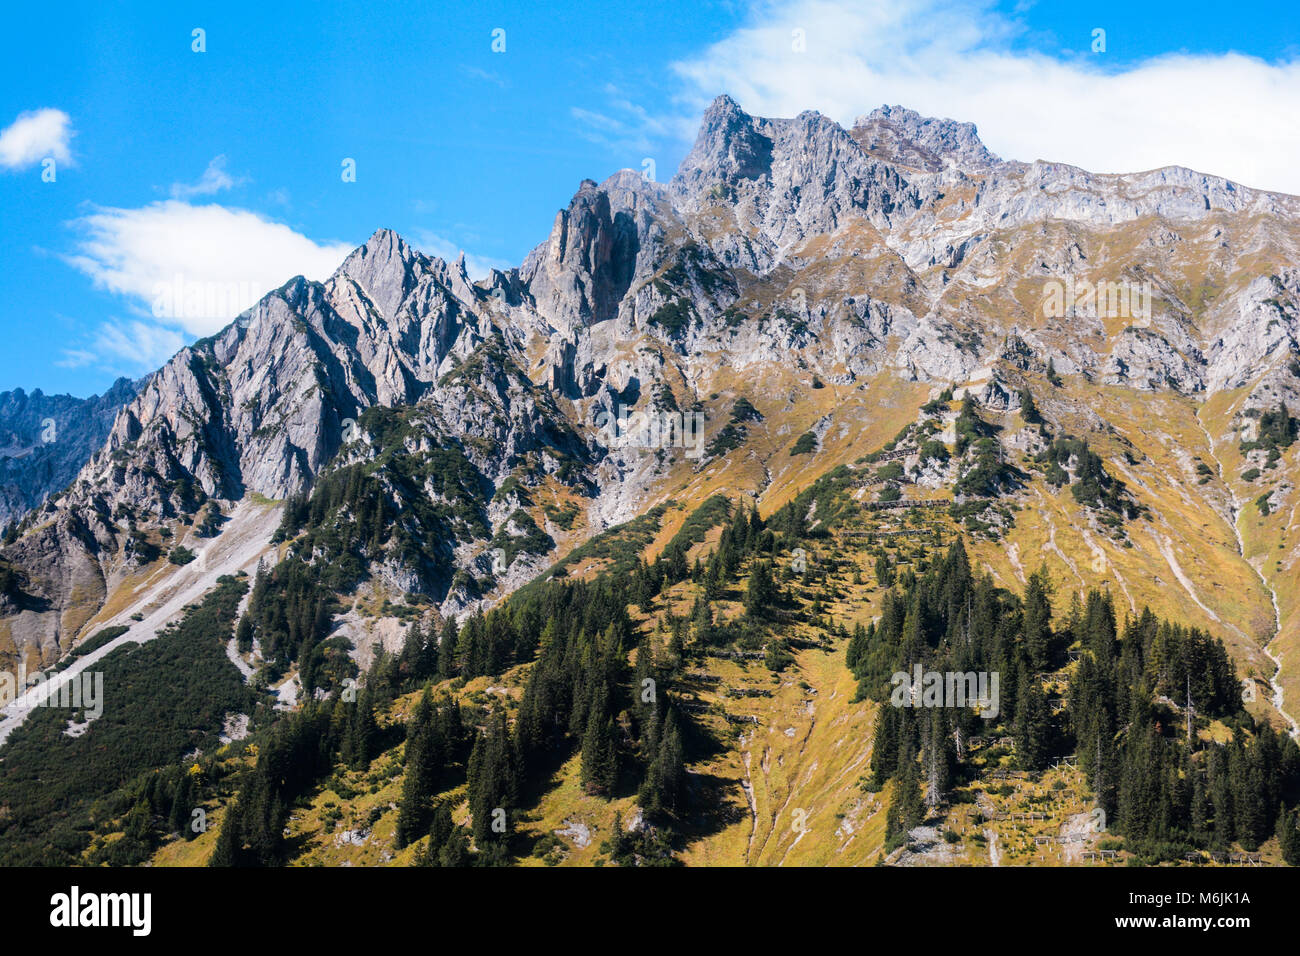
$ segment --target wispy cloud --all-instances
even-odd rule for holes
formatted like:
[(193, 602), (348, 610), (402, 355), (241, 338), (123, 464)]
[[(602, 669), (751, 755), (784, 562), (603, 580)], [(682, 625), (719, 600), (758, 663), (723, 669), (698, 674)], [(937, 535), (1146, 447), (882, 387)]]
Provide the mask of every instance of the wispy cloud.
[(61, 367), (77, 368), (93, 366), (119, 371), (129, 371), (137, 374), (158, 368), (185, 345), (185, 338), (179, 330), (140, 320), (129, 320), (114, 324), (104, 323), (94, 331), (86, 345), (64, 350), (64, 358), (54, 363)]
[(64, 165), (72, 164), (70, 141), (74, 134), (69, 115), (61, 110), (49, 108), (20, 113), (12, 124), (0, 131), (0, 167), (11, 170), (18, 170), (32, 166), (50, 157)]
[(193, 184), (173, 183), (169, 192), (174, 199), (188, 199), (199, 196), (213, 195), (224, 190), (230, 189), (244, 180), (236, 180), (226, 170), (227, 159), (225, 155), (218, 155), (211, 160), (199, 180)]
[(577, 135), (589, 141), (602, 146), (614, 153), (627, 156), (626, 165), (630, 167), (639, 166), (645, 157), (653, 157), (661, 151), (665, 140), (687, 140), (698, 120), (698, 115), (690, 117), (657, 116), (628, 97), (624, 92), (614, 85), (606, 85), (603, 90), (604, 100), (599, 110), (572, 106), (569, 114), (578, 122)]
[[(1021, 26), (984, 0), (768, 0), (755, 6), (745, 25), (673, 68), (685, 85), (682, 106), (694, 117), (717, 93), (728, 92), (746, 109), (762, 115), (789, 116), (814, 108), (844, 124), (882, 104), (901, 104), (926, 114), (976, 122), (987, 145), (1005, 158), (1060, 160), (1099, 172), (1132, 172), (1168, 165), (1187, 166), (1254, 186), (1300, 194), (1300, 60), (1272, 63), (1238, 54), (1162, 56), (1124, 67), (1111, 67), (1105, 53), (1051, 54), (1013, 49), (1012, 41), (1024, 35)], [(1090, 51), (1091, 37), (1080, 37), (1074, 47)]]
[(464, 74), (471, 77), (494, 85), (502, 89), (507, 88), (508, 84), (506, 80), (497, 73), (473, 66), (462, 64), (460, 68)]
[(616, 84), (607, 84), (598, 91), (602, 98), (594, 107), (576, 106), (570, 108), (570, 115), (576, 122), (575, 134), (621, 157), (624, 168), (642, 168), (646, 159), (661, 161), (665, 155), (680, 152), (682, 145), (690, 142), (698, 125), (700, 107), (694, 91), (683, 99), (687, 112), (673, 113), (667, 108), (658, 114), (636, 102), (630, 94)]
[(103, 288), (126, 298), (143, 318), (178, 327), (194, 336), (214, 333), (264, 294), (297, 274), (319, 280), (330, 276), (354, 246), (337, 242), (320, 243), (257, 213), (216, 204), (194, 205), (177, 200), (165, 200), (135, 209), (98, 207), (72, 223), (81, 236), (67, 261)]

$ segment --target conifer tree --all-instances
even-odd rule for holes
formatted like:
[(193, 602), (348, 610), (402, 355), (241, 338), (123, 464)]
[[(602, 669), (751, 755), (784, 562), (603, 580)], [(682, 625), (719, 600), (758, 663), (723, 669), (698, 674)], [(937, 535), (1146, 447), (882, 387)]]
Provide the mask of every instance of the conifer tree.
[[(503, 711), (497, 710), (488, 718), (487, 725), (476, 741), (469, 760), (467, 774), (472, 830), (475, 845), (481, 848), (494, 839), (501, 839), (508, 835), (512, 813), (518, 804), (518, 788), (517, 761)], [(506, 828), (505, 835), (492, 828), (496, 821), (504, 821)]]
[(771, 574), (771, 568), (768, 562), (761, 560), (754, 562), (748, 582), (744, 604), (747, 615), (756, 618), (766, 618), (777, 601), (777, 589)]
[(347, 732), (343, 746), (342, 757), (348, 768), (355, 771), (366, 768), (375, 755), (378, 733), (374, 713), (373, 694), (368, 680), (351, 709)]
[(455, 619), (449, 616), (445, 622), (438, 643), (438, 676), (445, 680), (453, 677), (459, 672), (456, 659), (456, 655), (459, 639), (458, 629)]
[(396, 831), (397, 843), (400, 848), (416, 840), (429, 826), (431, 812), (430, 799), (437, 788), (438, 779), (447, 761), (446, 742), (442, 737), (441, 727), (433, 706), (431, 691), (427, 687), (417, 704), (408, 727), (405, 760), (405, 773)]
[(1039, 680), (1031, 674), (1021, 671), (1016, 694), (1015, 740), (1017, 761), (1022, 768), (1032, 772), (1041, 770), (1046, 766), (1050, 751), (1051, 721), (1050, 712)]
[(617, 781), (618, 767), (617, 752), (613, 719), (607, 716), (603, 708), (592, 708), (589, 713), (587, 728), (582, 740), (581, 763), (581, 781), (587, 792), (607, 796), (612, 793)]
[(253, 627), (249, 616), (246, 612), (240, 619), (236, 629), (236, 644), (237, 648), (240, 653), (247, 653), (251, 652), (253, 645)]
[(1029, 576), (1026, 588), (1024, 602), (1023, 629), (1024, 644), (1031, 668), (1035, 673), (1049, 670), (1052, 634), (1051, 629), (1051, 583), (1045, 564)]
[(1283, 860), (1291, 867), (1300, 866), (1300, 810), (1288, 812), (1284, 807), (1279, 813), (1276, 825), (1276, 831)]

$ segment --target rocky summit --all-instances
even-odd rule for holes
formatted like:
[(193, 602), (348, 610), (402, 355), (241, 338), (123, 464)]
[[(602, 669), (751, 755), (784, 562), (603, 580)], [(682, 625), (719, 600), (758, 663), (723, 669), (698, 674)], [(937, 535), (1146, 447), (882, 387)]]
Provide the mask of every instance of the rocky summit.
[[(600, 182), (585, 180), (522, 265), (480, 281), (381, 228), (323, 283), (292, 277), (217, 334), (187, 347), (135, 387), (119, 382), (48, 465), (32, 429), (43, 416), (66, 422), (40, 393), (0, 395), (0, 430), (16, 433), (4, 463), (33, 460), (0, 512), (15, 519), (0, 551), (0, 654), (9, 670), (55, 668), (69, 676), (129, 645), (116, 666), (183, 638), (192, 616), (207, 613), (230, 638), (210, 664), (235, 679), (197, 760), (248, 760), (230, 726), (302, 719), (363, 671), (398, 704), (367, 719), (443, 728), (484, 709), (460, 756), (449, 742), (438, 759), (482, 769), (504, 735), (539, 720), (533, 744), (570, 732), (574, 758), (554, 772), (582, 782), (583, 800), (548, 792), (531, 807), (540, 856), (707, 862), (982, 862), (1028, 852), (997, 824), (1006, 798), (985, 787), (940, 812), (942, 780), (932, 739), (918, 765), (860, 787), (888, 722), (875, 670), (910, 672), (919, 639), (939, 653), (1003, 600), (1016, 623), (1047, 607), (1042, 640), (1000, 684), (1024, 713), (1063, 714), (1060, 737), (1038, 742), (1003, 705), (999, 732), (957, 728), (953, 765), (978, 758), (979, 774), (1046, 771), (1049, 750), (1064, 790), (1107, 804), (1106, 769), (1060, 762), (1121, 728), (1078, 723), (1081, 657), (1103, 656), (1083, 622), (1153, 622), (1117, 636), (1133, 680), (1160, 713), (1164, 736), (1241, 741), (1247, 723), (1289, 741), (1300, 709), (1300, 267), (1300, 200), (1176, 166), (1121, 175), (994, 156), (972, 125), (883, 105), (846, 128), (813, 111), (786, 119), (755, 117), (722, 95), (705, 112), (693, 147), (667, 184), (625, 169)], [(468, 819), (476, 854), (490, 837), (473, 822), (496, 806), (448, 773), (422, 812), (352, 805), (369, 822), (335, 838), (314, 809), (294, 813), (304, 860), (377, 862), (462, 853), (449, 834)], [(558, 701), (565, 666), (546, 650), (566, 642), (597, 659), (671, 687), (672, 719), (606, 700), (552, 725), (534, 683), (547, 673)], [(139, 859), (198, 845), (228, 863), (256, 849), (250, 831), (149, 846)], [(1091, 809), (1082, 799), (1059, 809), (1052, 853), (1101, 854), (1096, 838), (1063, 839)], [(942, 556), (944, 570), (989, 587), (921, 615)], [(804, 844), (780, 813), (791, 800), (843, 814)], [(581, 587), (607, 643), (584, 644), (564, 602)], [(923, 785), (927, 809), (901, 831), (883, 807)], [(21, 699), (3, 713), (10, 751), (38, 731)], [(1206, 636), (1208, 684), (1188, 677), (1183, 631)], [(346, 772), (363, 775), (384, 750), (347, 736)], [(412, 673), (459, 697), (462, 717), (421, 699)], [(648, 791), (610, 785), (613, 765), (645, 767)], [(896, 622), (907, 655), (866, 661)], [(419, 664), (410, 631), (429, 636), (433, 663)], [(710, 801), (733, 807), (735, 819), (703, 820)], [(707, 724), (718, 746), (690, 751)], [(81, 860), (110, 852), (93, 836)], [(400, 658), (401, 677), (374, 675)]]

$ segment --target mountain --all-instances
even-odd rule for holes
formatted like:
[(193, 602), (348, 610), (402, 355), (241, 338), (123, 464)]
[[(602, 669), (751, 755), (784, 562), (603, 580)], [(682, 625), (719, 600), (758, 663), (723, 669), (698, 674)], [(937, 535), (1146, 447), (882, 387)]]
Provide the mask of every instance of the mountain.
[(41, 502), (46, 495), (62, 490), (74, 478), (91, 454), (102, 446), (117, 413), (136, 392), (137, 384), (120, 377), (103, 395), (82, 399), (67, 395), (48, 396), (38, 389), (29, 395), (21, 389), (0, 393), (0, 500), (0, 525), (5, 527)]
[[(1110, 592), (1120, 618), (1153, 613), (1220, 638), (1249, 692), (1248, 719), (1294, 732), (1300, 602), (1295, 590), (1300, 356), (1300, 200), (1177, 167), (1101, 176), (1059, 163), (1001, 160), (981, 144), (974, 126), (883, 106), (846, 129), (812, 111), (787, 120), (753, 117), (724, 95), (705, 112), (695, 144), (667, 185), (626, 170), (581, 186), (521, 266), (471, 283), (463, 265), (423, 255), (390, 230), (379, 230), (323, 283), (292, 279), (216, 335), (185, 349), (144, 382), (67, 489), (27, 516), (1, 554), (0, 653), (35, 670), (92, 646), (64, 671), (72, 675), (121, 648), (170, 634), (187, 607), (243, 573), (256, 582), (246, 614), (257, 640), (230, 656), (291, 707), (304, 687), (323, 697), (353, 670), (404, 648), (411, 620), (440, 633), (502, 605), (496, 636), (468, 638), (441, 678), (474, 679), (518, 668), (504, 695), (523, 706), (546, 618), (526, 610), (563, 581), (641, 581), (644, 563), (669, 562), (629, 619), (599, 617), (631, 646), (679, 626), (697, 603), (700, 570), (728, 521), (754, 507), (772, 558), (832, 536), (855, 562), (822, 597), (797, 603), (824, 631), (751, 629), (734, 645), (828, 696), (776, 702), (870, 732), (875, 712), (853, 698), (841, 627), (883, 615), (894, 563), (923, 575), (935, 559), (911, 550), (909, 534), (963, 543), (971, 565), (1018, 599), (1042, 563), (1059, 621), (1090, 592)], [(722, 776), (744, 772), (745, 785), (729, 794), (754, 827), (744, 861), (760, 861), (753, 761), (772, 759), (744, 734)], [(839, 746), (816, 719), (789, 759), (813, 777)], [(762, 554), (740, 528), (738, 552), (721, 579), (752, 581)], [(580, 726), (587, 784), (596, 752), (619, 751), (605, 725)], [(10, 707), (4, 738), (31, 712)], [(847, 801), (843, 774), (821, 784)], [(656, 713), (652, 745), (668, 746)]]

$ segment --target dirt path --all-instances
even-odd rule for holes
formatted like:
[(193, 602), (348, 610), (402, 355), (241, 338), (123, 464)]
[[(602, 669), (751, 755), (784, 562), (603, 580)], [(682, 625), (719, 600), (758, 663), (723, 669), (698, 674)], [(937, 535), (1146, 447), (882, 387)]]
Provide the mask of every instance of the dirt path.
[(1001, 853), (998, 843), (998, 836), (997, 831), (992, 828), (984, 828), (983, 832), (987, 840), (990, 858), (990, 865), (994, 867), (1000, 866), (1001, 860)]
[(1243, 638), (1247, 637), (1234, 626), (1221, 620), (1218, 614), (1201, 601), (1193, 583), (1182, 569), (1173, 551), (1171, 538), (1166, 534), (1160, 533), (1156, 540), (1157, 548), (1177, 580), (1196, 605), (1215, 622), (1232, 628), (1240, 634)]
[(1087, 528), (1081, 526), (1080, 531), (1085, 544), (1092, 550), (1095, 571), (1098, 564), (1102, 565), (1109, 574), (1115, 579), (1129, 604), (1132, 612), (1136, 615), (1136, 604), (1118, 568), (1109, 559), (1104, 550), (1095, 540)]
[(753, 850), (753, 846), (758, 824), (757, 804), (751, 777), (751, 765), (752, 753), (749, 749), (745, 749), (743, 755), (745, 773), (741, 784), (743, 789), (750, 809), (751, 819), (751, 825), (746, 852), (745, 861), (749, 863)]
[(1282, 659), (1270, 650), (1271, 645), (1281, 637), (1281, 615), (1276, 593), (1267, 580), (1261, 569), (1255, 566), (1245, 555), (1245, 548), (1238, 524), (1241, 511), (1241, 503), (1234, 490), (1224, 478), (1223, 466), (1217, 455), (1212, 438), (1197, 413), (1196, 420), (1206, 439), (1209, 453), (1214, 461), (1220, 481), (1228, 491), (1231, 501), (1231, 519), (1229, 523), (1233, 532), (1238, 553), (1260, 580), (1261, 585), (1269, 596), (1273, 607), (1275, 624), (1273, 636), (1263, 644), (1262, 651), (1277, 667), (1271, 683), (1273, 688), (1272, 705), (1288, 724), (1291, 737), (1300, 737), (1300, 723), (1284, 708), (1284, 694), (1282, 686)]
[(255, 669), (242, 658), (238, 651), (236, 638), (232, 636), (226, 645), (226, 655), (242, 674), (246, 683), (254, 676)]
[(1026, 583), (1026, 574), (1019, 558), (1019, 550), (1018, 546), (1015, 542), (1011, 542), (1006, 549), (1006, 555), (1010, 564), (1014, 570), (1022, 585)]

